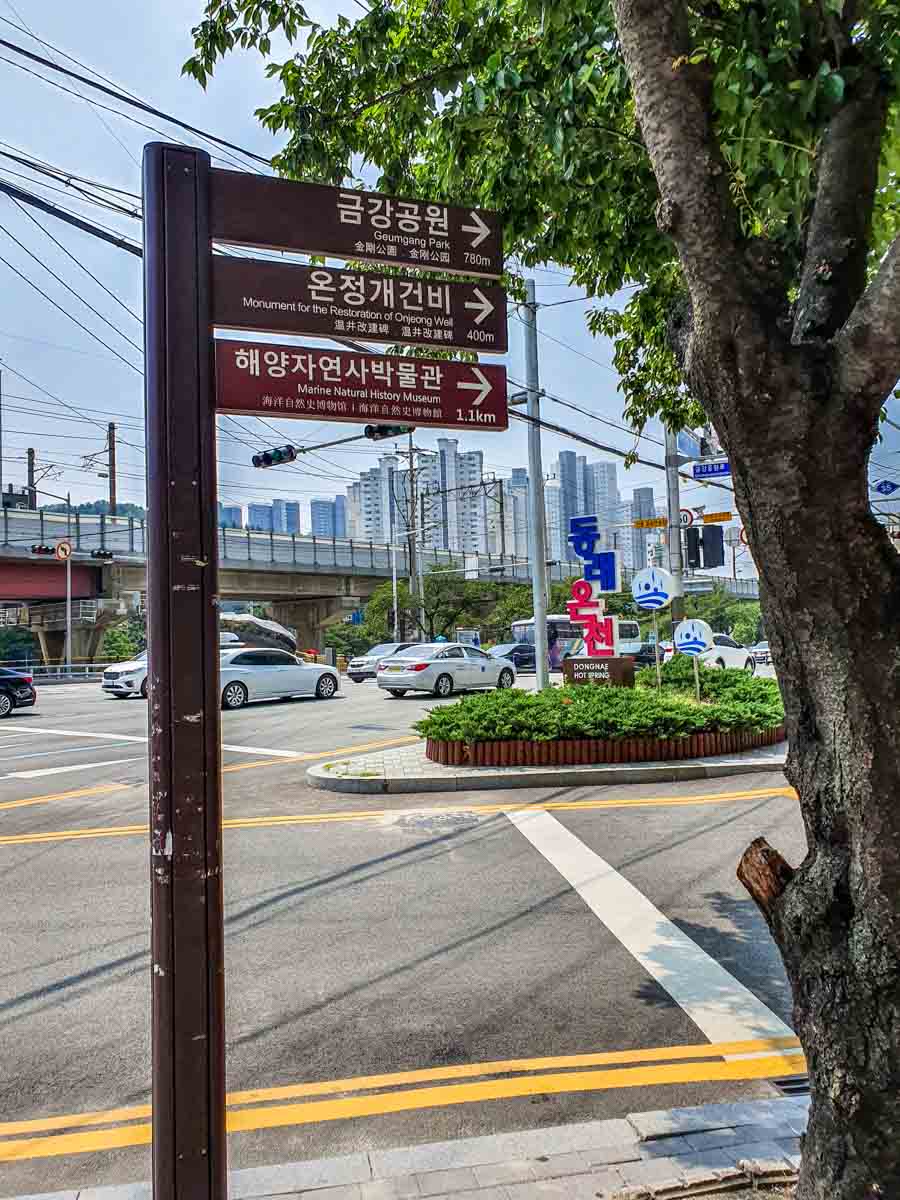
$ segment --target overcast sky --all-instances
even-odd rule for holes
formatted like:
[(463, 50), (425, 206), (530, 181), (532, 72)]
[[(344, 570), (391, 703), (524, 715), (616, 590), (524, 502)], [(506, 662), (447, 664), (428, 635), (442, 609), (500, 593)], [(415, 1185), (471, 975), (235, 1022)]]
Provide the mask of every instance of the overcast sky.
[[(0, 255), (111, 347), (104, 348), (0, 261), (0, 356), (3, 374), (3, 481), (24, 484), (25, 448), (36, 447), (39, 467), (56, 462), (61, 471), (45, 484), (48, 490), (87, 500), (103, 496), (107, 482), (83, 467), (82, 457), (103, 448), (107, 420), (119, 422), (119, 499), (144, 503), (141, 356), (127, 339), (141, 345), (141, 323), (102, 291), (6, 197), (0, 197)], [(202, 0), (160, 0), (127, 6), (108, 0), (0, 0), (0, 36), (50, 57), (58, 57), (9, 25), (25, 22), (36, 35), (160, 109), (267, 157), (279, 146), (256, 122), (252, 111), (277, 95), (256, 53), (239, 53), (228, 57), (205, 92), (179, 72), (191, 50), (190, 27), (201, 17)], [(7, 61), (0, 61), (0, 109), (4, 114), (1, 150), (15, 149), (81, 176), (139, 194), (141, 148), (158, 135), (38, 80)], [(589, 335), (584, 318), (589, 302), (557, 303), (580, 295), (557, 265), (547, 264), (534, 272), (539, 302), (552, 306), (539, 313), (541, 382), (545, 388), (614, 423), (623, 420), (609, 343)], [(262, 473), (247, 465), (251, 449), (230, 436), (220, 438), (220, 497), (227, 502), (244, 504), (278, 495), (303, 500), (340, 491), (385, 448), (366, 446), (328, 451), (296, 468)], [(96, 277), (138, 315), (141, 309), (141, 261), (41, 214), (40, 221)], [(459, 433), (460, 449), (483, 448), (486, 468), (502, 475), (527, 462), (525, 428), (514, 422), (509, 432), (476, 437)], [(18, 164), (0, 157), (0, 178), (26, 187), (139, 241), (140, 222), (80, 203), (70, 190), (61, 195), (22, 181)], [(631, 447), (629, 435), (551, 402), (545, 404), (546, 418), (624, 449)], [(317, 442), (357, 432), (358, 427), (285, 421), (284, 442)], [(662, 497), (663, 474), (639, 465), (627, 473), (620, 467), (620, 491), (651, 483)], [(523, 379), (522, 325), (511, 313), (508, 365), (512, 379)], [(352, 0), (308, 0), (310, 14), (327, 21), (357, 12)], [(550, 472), (559, 449), (569, 448), (597, 459), (603, 456), (562, 437), (544, 434), (544, 471)], [(724, 492), (688, 486), (686, 501), (721, 508)], [(264, 447), (274, 440), (253, 418), (240, 418), (247, 441)], [(46, 272), (47, 265), (117, 328), (109, 327)], [(642, 457), (661, 462), (662, 446), (643, 440)], [(165, 139), (184, 141), (188, 135), (160, 122)], [(418, 431), (416, 444), (432, 446), (439, 432)], [(23, 62), (0, 46), (0, 59)], [(898, 462), (883, 450), (881, 461)], [(125, 208), (138, 201), (121, 196)], [(81, 87), (56, 76), (65, 87)]]

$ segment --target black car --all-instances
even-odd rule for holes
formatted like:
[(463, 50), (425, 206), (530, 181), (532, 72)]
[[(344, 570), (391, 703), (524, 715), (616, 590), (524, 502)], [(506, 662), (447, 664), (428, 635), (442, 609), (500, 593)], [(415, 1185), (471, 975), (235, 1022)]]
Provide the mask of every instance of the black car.
[(535, 647), (528, 643), (515, 642), (496, 645), (487, 652), (493, 657), (504, 658), (512, 662), (518, 672), (532, 672), (536, 671)]
[(0, 718), (8, 717), (15, 708), (33, 706), (36, 701), (36, 691), (33, 685), (33, 677), (29, 674), (16, 670), (5, 668), (0, 668)]

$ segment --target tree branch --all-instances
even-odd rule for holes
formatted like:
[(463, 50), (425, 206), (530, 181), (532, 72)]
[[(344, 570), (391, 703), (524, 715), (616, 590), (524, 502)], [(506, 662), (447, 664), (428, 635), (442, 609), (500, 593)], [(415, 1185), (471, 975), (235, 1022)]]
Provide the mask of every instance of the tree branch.
[(816, 198), (811, 221), (792, 339), (799, 342), (815, 338), (829, 339), (847, 319), (865, 287), (867, 260), (880, 154), (889, 99), (876, 70), (867, 71), (852, 95), (830, 122), (821, 147)]
[(844, 395), (863, 407), (868, 415), (875, 417), (900, 376), (900, 234), (883, 257), (877, 273), (859, 300), (834, 342), (837, 378)]
[(637, 116), (661, 195), (656, 222), (675, 242), (696, 309), (711, 300), (716, 307), (746, 298), (744, 271), (734, 269), (739, 252), (736, 214), (728, 192), (728, 175), (711, 123), (711, 85), (705, 68), (686, 61), (692, 50), (685, 7), (679, 0), (613, 0), (617, 29), (634, 94)]
[(771, 928), (774, 916), (774, 906), (794, 877), (795, 871), (778, 852), (763, 837), (754, 840), (744, 853), (737, 869), (737, 877), (757, 904)]

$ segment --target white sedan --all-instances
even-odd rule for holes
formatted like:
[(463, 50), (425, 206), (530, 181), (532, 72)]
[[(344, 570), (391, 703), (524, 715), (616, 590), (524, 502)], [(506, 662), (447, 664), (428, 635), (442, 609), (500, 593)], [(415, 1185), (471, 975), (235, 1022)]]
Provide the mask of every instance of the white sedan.
[(515, 668), (508, 660), (495, 658), (474, 646), (445, 642), (411, 646), (377, 663), (376, 684), (398, 699), (409, 690), (424, 691), (445, 698), (456, 691), (486, 688), (512, 688), (516, 678)]
[(252, 700), (304, 696), (310, 696), (320, 699), (332, 699), (339, 689), (339, 677), (337, 671), (332, 667), (306, 663), (286, 651), (266, 648), (241, 648), (222, 653), (220, 658), (221, 696), (222, 707), (226, 709), (239, 709)]
[[(716, 669), (732, 668), (745, 670), (752, 675), (755, 671), (756, 663), (753, 651), (742, 646), (729, 636), (724, 634), (714, 634), (712, 646), (698, 655), (698, 660), (702, 665)], [(673, 643), (667, 642), (662, 644), (664, 652), (664, 662), (670, 662), (675, 653)]]

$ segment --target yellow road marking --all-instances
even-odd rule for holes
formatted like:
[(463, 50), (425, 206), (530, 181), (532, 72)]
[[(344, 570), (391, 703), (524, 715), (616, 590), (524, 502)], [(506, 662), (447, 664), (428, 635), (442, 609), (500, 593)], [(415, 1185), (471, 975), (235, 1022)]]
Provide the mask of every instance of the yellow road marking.
[(65, 792), (32, 797), (14, 801), (0, 802), (0, 811), (63, 800), (87, 797), (121, 790), (121, 785), (113, 784), (79, 789)]
[[(324, 812), (224, 819), (223, 827), (228, 829), (261, 828), (276, 826), (320, 824), (356, 821), (370, 821), (422, 812), (439, 814), (470, 813), (481, 815), (492, 815), (510, 811), (582, 811), (642, 807), (698, 806), (732, 802), (770, 796), (795, 796), (792, 788), (767, 788), (729, 793), (717, 793), (688, 797), (651, 797), (647, 798), (573, 801), (549, 801), (541, 803), (522, 803), (462, 804), (404, 809), (336, 810)], [(41, 832), (0, 837), (0, 847), (47, 842), (142, 835), (149, 831), (145, 824)]]
[[(800, 1044), (796, 1036), (714, 1044), (710, 1043), (573, 1055), (478, 1062), (384, 1074), (379, 1074), (231, 1092), (226, 1098), (229, 1106), (251, 1105), (271, 1101), (395, 1087), (407, 1084), (607, 1065), (703, 1059), (749, 1054), (796, 1050)], [(0, 1123), (0, 1138), (17, 1134), (45, 1132), (150, 1118), (151, 1112), (149, 1104), (101, 1111)]]
[[(227, 1115), (228, 1132), (247, 1131), (534, 1095), (594, 1091), (678, 1083), (760, 1079), (805, 1072), (805, 1060), (802, 1052), (786, 1052), (763, 1058), (694, 1062), (686, 1061), (596, 1070), (575, 1070), (416, 1088), (295, 1104), (233, 1109)], [(419, 1072), (410, 1072), (280, 1088), (234, 1093), (228, 1099), (232, 1105), (279, 1097), (322, 1094), (323, 1090), (344, 1092), (418, 1081), (461, 1077), (465, 1072), (481, 1075), (500, 1068), (509, 1072), (533, 1063), (543, 1067), (592, 1063), (638, 1062), (670, 1053), (681, 1059), (727, 1053), (753, 1052), (743, 1048), (772, 1048), (792, 1042), (790, 1038), (770, 1041), (733, 1043), (727, 1045), (673, 1048), (669, 1051), (629, 1051), (551, 1059), (513, 1060), (508, 1063), (470, 1064)], [(108, 1129), (0, 1141), (0, 1162), (97, 1151), (146, 1144), (150, 1141), (150, 1123)], [(144, 1107), (0, 1126), (0, 1134), (61, 1128), (59, 1122), (66, 1121), (66, 1129), (107, 1120), (146, 1118), (149, 1109)]]

